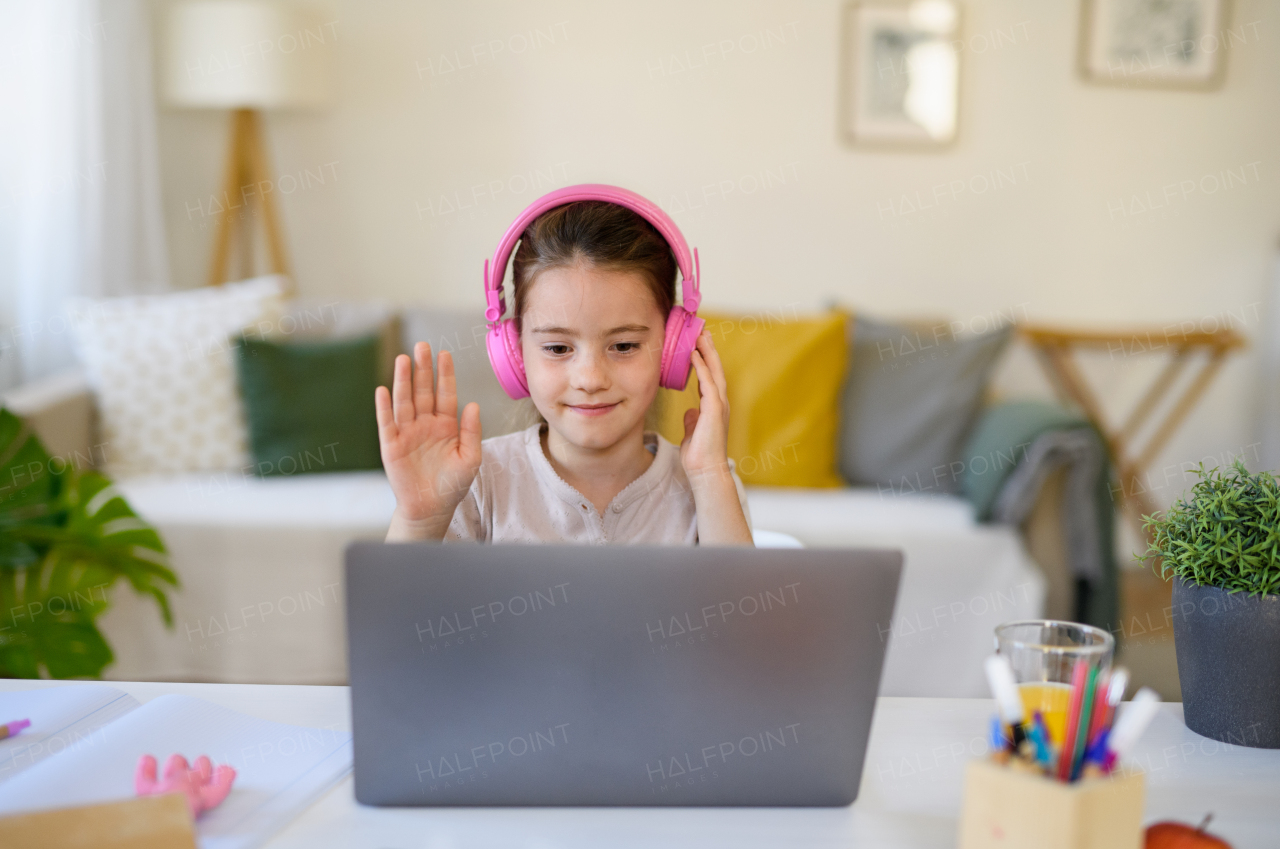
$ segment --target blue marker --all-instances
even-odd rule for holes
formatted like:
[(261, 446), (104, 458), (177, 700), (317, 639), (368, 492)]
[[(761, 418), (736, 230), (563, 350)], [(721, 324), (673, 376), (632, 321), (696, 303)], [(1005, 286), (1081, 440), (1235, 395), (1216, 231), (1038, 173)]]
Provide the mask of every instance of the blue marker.
[(1100, 730), (1095, 736), (1094, 740), (1089, 746), (1084, 756), (1086, 762), (1090, 761), (1102, 766), (1105, 760), (1107, 752), (1107, 746), (1111, 729), (1108, 727)]
[(1035, 747), (1037, 762), (1049, 766), (1051, 762), (1051, 756), (1048, 743), (1047, 730), (1041, 714), (1038, 710), (1034, 715), (1034, 719), (1030, 730), (1027, 735)]
[(1008, 747), (1008, 741), (1004, 734), (1003, 725), (998, 714), (991, 717), (990, 734), (990, 743), (993, 751), (1001, 751)]

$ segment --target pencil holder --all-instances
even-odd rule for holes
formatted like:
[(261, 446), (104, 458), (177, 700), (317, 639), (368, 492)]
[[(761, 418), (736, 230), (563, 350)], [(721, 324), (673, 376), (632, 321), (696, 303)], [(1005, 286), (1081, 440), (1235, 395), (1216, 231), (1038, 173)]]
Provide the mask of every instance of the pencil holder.
[(1023, 772), (980, 759), (967, 765), (963, 805), (959, 830), (959, 849), (1141, 849), (1145, 785), (1141, 771), (1067, 783), (1032, 773)]

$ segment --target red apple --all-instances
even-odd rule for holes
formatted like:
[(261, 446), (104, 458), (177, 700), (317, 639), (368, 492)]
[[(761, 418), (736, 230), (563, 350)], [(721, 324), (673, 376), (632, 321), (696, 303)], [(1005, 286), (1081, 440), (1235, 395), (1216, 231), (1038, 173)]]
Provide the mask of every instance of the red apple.
[(1169, 821), (1155, 823), (1146, 829), (1144, 849), (1233, 849), (1228, 842), (1204, 831), (1212, 817), (1211, 813), (1197, 828), (1187, 824)]

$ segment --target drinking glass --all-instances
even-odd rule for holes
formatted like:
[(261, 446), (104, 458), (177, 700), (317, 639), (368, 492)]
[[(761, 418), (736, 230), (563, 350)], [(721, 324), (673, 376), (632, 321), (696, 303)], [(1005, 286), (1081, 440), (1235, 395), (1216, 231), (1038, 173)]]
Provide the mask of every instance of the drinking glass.
[(995, 629), (995, 649), (1009, 660), (1024, 706), (1026, 721), (1030, 722), (1036, 711), (1041, 713), (1052, 740), (1057, 745), (1063, 744), (1072, 681), (1077, 665), (1086, 663), (1099, 674), (1110, 669), (1116, 640), (1107, 631), (1085, 624), (1052, 620), (1021, 620), (1002, 624)]

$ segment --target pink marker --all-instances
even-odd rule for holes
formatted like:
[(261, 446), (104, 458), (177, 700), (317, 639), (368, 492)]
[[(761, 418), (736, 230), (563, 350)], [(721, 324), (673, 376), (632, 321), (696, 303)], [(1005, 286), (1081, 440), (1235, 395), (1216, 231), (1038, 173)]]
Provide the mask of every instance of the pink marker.
[(31, 724), (29, 719), (20, 719), (0, 726), (0, 740), (16, 735)]

